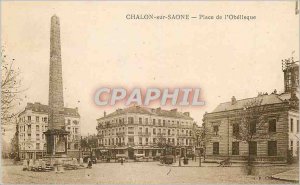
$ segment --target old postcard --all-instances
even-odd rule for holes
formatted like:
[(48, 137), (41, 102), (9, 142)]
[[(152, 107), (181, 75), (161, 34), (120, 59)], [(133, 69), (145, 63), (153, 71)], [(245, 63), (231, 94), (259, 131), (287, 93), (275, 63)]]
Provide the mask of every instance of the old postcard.
[(206, 184), (266, 184), (299, 183), (299, 0), (285, 1), (58, 1), (1, 1), (1, 12), (1, 180), (2, 184)]

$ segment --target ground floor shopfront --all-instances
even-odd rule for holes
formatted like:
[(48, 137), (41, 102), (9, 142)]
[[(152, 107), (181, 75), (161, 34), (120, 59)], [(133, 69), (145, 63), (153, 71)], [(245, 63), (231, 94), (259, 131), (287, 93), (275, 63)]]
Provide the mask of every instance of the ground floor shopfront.
[(187, 157), (192, 157), (193, 155), (197, 155), (199, 149), (195, 149), (195, 148), (191, 146), (179, 147), (160, 147), (140, 146), (125, 146), (123, 147), (102, 147), (94, 148), (92, 151), (92, 155), (99, 159), (108, 158), (115, 158), (118, 156), (125, 156), (129, 159), (134, 159), (137, 155), (146, 157), (151, 158), (159, 157), (160, 156), (169, 155)]
[[(26, 159), (42, 159), (46, 154), (46, 150), (23, 150), (19, 151), (19, 156), (21, 160)], [(80, 158), (80, 151), (78, 150), (68, 150), (67, 152), (67, 156), (71, 158)]]

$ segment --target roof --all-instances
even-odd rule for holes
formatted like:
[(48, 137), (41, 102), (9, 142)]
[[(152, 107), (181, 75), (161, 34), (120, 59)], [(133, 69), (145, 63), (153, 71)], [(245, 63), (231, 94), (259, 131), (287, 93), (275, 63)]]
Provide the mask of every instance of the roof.
[(123, 109), (118, 109), (115, 111), (109, 114), (104, 117), (98, 119), (102, 119), (116, 116), (121, 115), (123, 115), (127, 113), (131, 113), (142, 114), (152, 115), (164, 117), (180, 118), (183, 119), (192, 120), (194, 119), (190, 117), (188, 112), (178, 112), (177, 109), (168, 110), (164, 110), (160, 108), (155, 108), (157, 109), (152, 108), (148, 108), (139, 106), (133, 106)]
[[(49, 106), (47, 105), (42, 104), (38, 102), (34, 102), (36, 103), (27, 103), (27, 106), (26, 106), (24, 111), (29, 110), (40, 113), (43, 113), (48, 114)], [(64, 112), (66, 116), (78, 116), (78, 117), (80, 116), (78, 112), (78, 108), (68, 108), (64, 107)]]
[(219, 112), (233, 110), (242, 109), (247, 102), (256, 98), (261, 98), (262, 100), (261, 106), (262, 105), (266, 105), (279, 103), (283, 103), (289, 95), (285, 95), (288, 93), (285, 93), (280, 95), (278, 94), (269, 94), (260, 95), (256, 97), (249, 98), (240, 100), (236, 100), (235, 104), (234, 102), (233, 104), (232, 101), (219, 104), (212, 112)]

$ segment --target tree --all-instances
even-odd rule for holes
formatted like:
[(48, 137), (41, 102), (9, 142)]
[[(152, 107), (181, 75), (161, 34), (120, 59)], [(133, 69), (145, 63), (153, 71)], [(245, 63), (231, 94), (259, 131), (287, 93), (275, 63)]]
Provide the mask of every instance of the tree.
[(266, 106), (262, 105), (262, 98), (258, 97), (248, 101), (244, 104), (242, 109), (236, 112), (234, 124), (236, 124), (233, 129), (233, 137), (241, 141), (247, 142), (249, 150), (248, 151), (248, 166), (251, 166), (253, 159), (253, 151), (257, 151), (251, 146), (256, 146), (251, 142), (255, 142), (257, 139), (262, 138), (267, 135), (266, 132), (265, 124), (267, 120), (266, 111)]
[(212, 131), (211, 132), (208, 126), (208, 124), (207, 126), (204, 120), (203, 124), (204, 123), (202, 128), (201, 131), (199, 139), (201, 143), (202, 141), (203, 143), (203, 150), (204, 156), (203, 154), (204, 160), (205, 162), (206, 154), (206, 148), (207, 144), (211, 143), (212, 136), (214, 135)]
[(17, 107), (15, 106), (20, 104), (21, 99), (19, 95), (22, 91), (20, 90), (21, 84), (21, 80), (19, 76), (20, 72), (19, 73), (19, 68), (15, 69), (14, 63), (15, 59), (8, 59), (4, 52), (4, 49), (2, 49), (1, 54), (2, 63), (1, 68), (2, 77), (1, 84), (1, 114), (2, 128), (3, 130), (3, 125), (7, 125), (11, 123), (12, 123), (12, 119), (16, 118), (17, 113), (15, 108)]

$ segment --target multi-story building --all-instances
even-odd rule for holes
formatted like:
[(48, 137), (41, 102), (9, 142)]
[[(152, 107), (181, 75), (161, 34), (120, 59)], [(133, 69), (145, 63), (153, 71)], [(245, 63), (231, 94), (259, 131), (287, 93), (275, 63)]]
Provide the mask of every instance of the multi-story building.
[(118, 109), (114, 112), (108, 115), (104, 114), (102, 118), (97, 119), (98, 124), (97, 128), (99, 141), (98, 151), (107, 151), (110, 155), (119, 154), (126, 154), (129, 158), (133, 158), (135, 154), (143, 154), (150, 157), (159, 155), (161, 148), (161, 144), (168, 144), (173, 146), (177, 146), (181, 148), (190, 148), (193, 144), (193, 137), (192, 133), (193, 125), (193, 119), (190, 117), (189, 112), (178, 112), (176, 108), (169, 111), (158, 108), (154, 109), (137, 106), (133, 106), (123, 109)]
[[(204, 123), (204, 128), (208, 137), (205, 144), (206, 159), (217, 160), (229, 157), (232, 159), (243, 160), (247, 160), (248, 156), (254, 157), (256, 161), (279, 161), (286, 162), (291, 154), (298, 157), (299, 151), (299, 90), (299, 79), (298, 75), (299, 71), (299, 66), (293, 61), (284, 61), (287, 63), (283, 63), (284, 81), (284, 86), (285, 88), (283, 93), (278, 94), (276, 90), (270, 94), (264, 93), (252, 98), (237, 100), (233, 96), (231, 101), (219, 104), (212, 112), (205, 114), (203, 119)], [(254, 99), (258, 99), (262, 102), (259, 106), (264, 106), (262, 115), (266, 118), (259, 126), (254, 122), (249, 125), (254, 139), (246, 141), (234, 136), (239, 135), (240, 129), (246, 129), (241, 127), (240, 123), (235, 120), (240, 120), (241, 116), (238, 112), (243, 110), (245, 105)]]
[[(44, 133), (48, 128), (48, 105), (44, 105), (40, 103), (27, 103), (27, 105), (23, 111), (18, 115), (17, 127), (19, 151), (21, 159), (27, 158), (28, 159), (35, 159), (42, 158), (46, 151), (46, 138)], [(80, 133), (80, 116), (78, 112), (78, 108), (64, 108), (65, 120), (65, 129), (70, 132), (68, 139), (68, 154), (73, 155), (79, 155)]]

